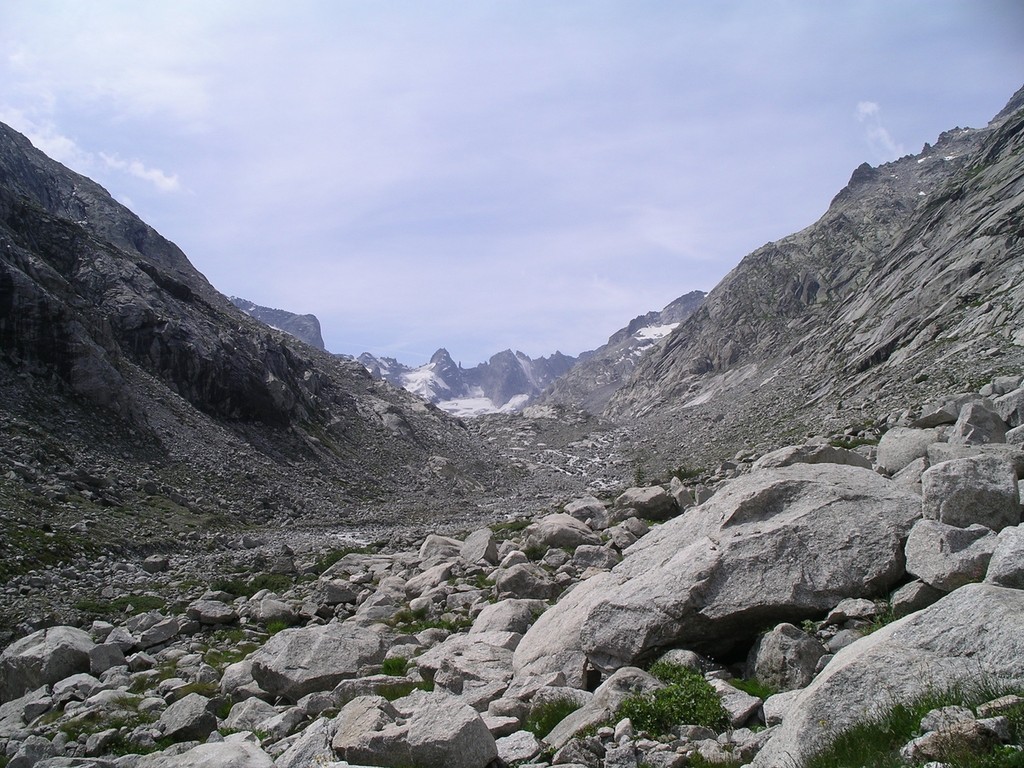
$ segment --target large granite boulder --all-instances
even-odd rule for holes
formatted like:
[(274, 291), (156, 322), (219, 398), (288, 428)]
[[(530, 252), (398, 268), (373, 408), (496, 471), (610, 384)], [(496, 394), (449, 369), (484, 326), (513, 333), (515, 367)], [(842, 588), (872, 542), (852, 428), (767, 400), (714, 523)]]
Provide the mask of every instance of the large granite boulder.
[(415, 765), (419, 768), (484, 768), (498, 756), (495, 740), (476, 711), (456, 699), (442, 694), (429, 694), (392, 703), (379, 696), (362, 696), (346, 704), (336, 719), (336, 731), (332, 744), (338, 755), (350, 762), (381, 766)]
[(812, 680), (819, 660), (827, 652), (821, 643), (794, 625), (783, 623), (766, 633), (751, 650), (748, 669), (757, 680), (776, 691), (787, 691), (804, 687)]
[(263, 690), (275, 696), (281, 696), (293, 702), (311, 692), (331, 690), (341, 680), (356, 676), (364, 665), (382, 661), (386, 648), (381, 636), (371, 629), (352, 623), (332, 623), (326, 625), (284, 630), (275, 635), (261, 648), (250, 657), (252, 676)]
[(903, 541), (920, 513), (921, 498), (873, 472), (862, 468), (827, 464), (798, 464), (744, 475), (720, 489), (708, 502), (654, 530), (629, 549), (625, 558), (612, 572), (586, 580), (538, 619), (518, 647), (513, 658), (517, 676), (563, 672), (570, 685), (581, 686), (590, 665), (605, 673), (650, 656), (659, 649), (683, 644), (718, 655), (729, 641), (749, 641), (757, 627), (820, 615), (846, 597), (870, 596), (886, 591), (905, 575)]
[(527, 527), (524, 533), (526, 548), (539, 548), (543, 550), (564, 547), (571, 549), (583, 544), (600, 544), (600, 539), (586, 524), (567, 514), (557, 513), (546, 516)]
[(1011, 588), (1024, 589), (1024, 529), (1020, 526), (1006, 527), (1000, 532), (985, 577), (985, 582)]
[(968, 583), (982, 581), (985, 575), (998, 540), (996, 534), (990, 529), (981, 525), (972, 525), (966, 528), (955, 527), (933, 520), (922, 520), (917, 522), (912, 529), (906, 544), (907, 571), (928, 585), (945, 592), (950, 592)]
[(1008, 460), (995, 456), (976, 456), (950, 460), (934, 465), (922, 474), (923, 510), (924, 517), (951, 525), (965, 527), (977, 523), (997, 531), (1009, 525), (1018, 525), (1022, 520), (1017, 476), (1013, 464)]
[(1024, 666), (1019, 662), (1024, 654), (1024, 591), (973, 583), (954, 591), (932, 606), (893, 623), (843, 649), (801, 694), (797, 697), (779, 729), (751, 764), (757, 768), (800, 765), (832, 736), (896, 704), (909, 702), (934, 690), (981, 685), (1024, 685)]
[(894, 474), (908, 465), (916, 459), (926, 456), (928, 446), (940, 440), (938, 429), (918, 429), (903, 427), (893, 427), (882, 436), (878, 444), (876, 461), (880, 469), (889, 474)]
[(251, 735), (243, 734), (234, 734), (219, 742), (200, 745), (181, 753), (143, 755), (136, 764), (136, 768), (275, 768), (274, 760), (255, 743)]
[(90, 636), (82, 630), (68, 626), (56, 626), (37, 631), (11, 644), (0, 655), (0, 703), (7, 702), (43, 685), (51, 685), (73, 674), (90, 671), (90, 651), (95, 644)]

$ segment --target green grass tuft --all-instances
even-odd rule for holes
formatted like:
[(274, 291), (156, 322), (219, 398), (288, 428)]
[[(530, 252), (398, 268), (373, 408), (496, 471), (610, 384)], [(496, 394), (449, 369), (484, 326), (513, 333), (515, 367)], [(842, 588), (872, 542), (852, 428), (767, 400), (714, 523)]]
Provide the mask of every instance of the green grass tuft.
[(580, 708), (580, 703), (570, 697), (561, 697), (545, 702), (534, 707), (523, 725), (523, 729), (532, 733), (540, 739), (544, 738), (566, 717)]
[[(895, 704), (880, 716), (865, 721), (832, 737), (827, 745), (807, 762), (806, 768), (907, 768), (899, 756), (899, 750), (912, 739), (920, 735), (920, 721), (930, 710), (951, 705), (960, 705), (972, 708), (1007, 693), (1022, 694), (1020, 690), (1009, 691), (983, 686), (967, 692), (957, 689), (944, 692), (933, 692), (907, 704)], [(1024, 768), (1024, 751), (1010, 747), (998, 747), (989, 754), (980, 756), (950, 755), (946, 762), (953, 768)], [(1013, 744), (1019, 746), (1024, 737), (1024, 704), (1007, 711)]]
[(755, 678), (750, 679), (733, 679), (729, 681), (732, 686), (751, 695), (764, 700), (778, 692)]
[(670, 734), (674, 728), (680, 725), (698, 725), (721, 731), (728, 726), (728, 718), (713, 687), (697, 672), (672, 662), (656, 662), (650, 669), (651, 674), (667, 684), (665, 688), (652, 692), (632, 695), (623, 700), (616, 714), (616, 719), (629, 717), (635, 728), (657, 737)]
[(386, 658), (382, 663), (382, 673), (386, 675), (399, 677), (405, 675), (408, 667), (408, 659), (401, 657)]

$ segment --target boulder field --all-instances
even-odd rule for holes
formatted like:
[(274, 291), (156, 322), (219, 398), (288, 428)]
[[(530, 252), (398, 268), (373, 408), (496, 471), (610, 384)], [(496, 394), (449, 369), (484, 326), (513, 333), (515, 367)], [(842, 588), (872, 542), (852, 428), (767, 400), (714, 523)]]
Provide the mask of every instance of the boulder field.
[[(942, 744), (969, 737), (986, 749), (1020, 742), (997, 711), (1024, 691), (1024, 553), (1019, 482), (1024, 464), (1024, 390), (1019, 377), (1002, 377), (981, 393), (948, 398), (890, 419), (878, 442), (849, 449), (818, 438), (759, 457), (744, 457), (697, 480), (630, 489), (611, 499), (579, 498), (525, 520), (508, 520), (455, 537), (430, 533), (417, 544), (337, 553), (316, 568), (297, 565), (287, 578), (252, 580), (252, 591), (219, 579), (160, 610), (134, 610), (80, 627), (46, 626), (15, 641), (0, 653), (0, 754), (7, 766), (149, 768), (160, 766), (408, 766), (472, 768), (563, 765), (608, 768), (702, 764), (799, 767), (840, 732), (935, 692), (986, 688), (994, 701), (930, 715), (903, 749), (910, 764), (942, 763)], [(637, 704), (668, 698), (682, 685), (695, 685), (714, 701), (713, 717), (648, 724)], [(172, 557), (143, 569), (146, 578), (187, 589)]]

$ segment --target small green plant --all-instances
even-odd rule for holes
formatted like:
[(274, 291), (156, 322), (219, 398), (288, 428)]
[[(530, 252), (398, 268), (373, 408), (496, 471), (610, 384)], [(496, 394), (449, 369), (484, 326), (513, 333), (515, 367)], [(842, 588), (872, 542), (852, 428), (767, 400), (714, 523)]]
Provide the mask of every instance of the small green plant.
[(491, 529), (495, 539), (499, 541), (507, 540), (530, 525), (532, 521), (529, 519), (519, 519), (492, 525)]
[(282, 619), (275, 619), (267, 623), (267, 633), (272, 636), (288, 628), (291, 626), (289, 621)]
[[(950, 705), (974, 706), (1010, 692), (1020, 695), (1021, 691), (1010, 691), (983, 686), (970, 691), (959, 689), (929, 693), (910, 703), (898, 703), (888, 708), (884, 713), (831, 736), (827, 744), (806, 763), (807, 768), (904, 768), (905, 764), (899, 756), (899, 750), (919, 733), (921, 718), (931, 710)], [(997, 748), (987, 755), (952, 754), (945, 762), (956, 768), (1024, 768), (1024, 750)], [(1018, 746), (1024, 737), (1024, 705), (1020, 705), (1005, 713), (1010, 723), (1011, 741)]]
[(697, 725), (719, 730), (728, 727), (728, 718), (713, 687), (698, 672), (670, 662), (656, 662), (650, 669), (651, 674), (667, 684), (664, 688), (651, 692), (631, 695), (624, 699), (616, 714), (616, 720), (627, 716), (638, 730), (646, 731), (655, 737), (669, 734), (674, 727), (682, 724)]
[(382, 673), (391, 676), (404, 676), (408, 667), (408, 660), (403, 657), (386, 658), (382, 663)]
[(264, 589), (277, 593), (285, 592), (293, 586), (293, 578), (283, 574), (265, 573), (257, 575), (250, 580), (250, 586), (253, 590), (253, 594)]
[(688, 768), (739, 768), (746, 763), (740, 760), (731, 760), (727, 762), (712, 762), (703, 757), (699, 754), (692, 754), (687, 763)]
[(413, 611), (409, 609), (404, 609), (397, 612), (388, 623), (403, 634), (415, 634), (426, 629), (435, 628), (443, 629), (453, 633), (468, 628), (473, 622), (467, 618), (457, 618), (453, 620), (449, 620), (438, 618), (427, 618), (427, 610)]
[(192, 682), (174, 691), (175, 700), (183, 698), (192, 693), (197, 693), (207, 698), (211, 698), (219, 694), (219, 685), (215, 682)]
[(108, 601), (103, 599), (87, 598), (78, 601), (75, 605), (75, 609), (90, 617), (106, 617), (124, 615), (135, 615), (153, 610), (163, 610), (166, 606), (166, 601), (161, 597), (154, 595), (123, 595)]
[(524, 549), (523, 552), (530, 561), (540, 561), (548, 551), (546, 546), (538, 544), (531, 544)]
[(852, 450), (858, 447), (866, 445), (878, 445), (879, 438), (869, 437), (843, 437), (833, 439), (829, 442), (832, 447), (843, 448), (848, 450)]
[(671, 475), (682, 481), (683, 481), (695, 478), (701, 475), (705, 471), (701, 468), (691, 468), (684, 465), (681, 465), (672, 472)]
[(897, 618), (891, 605), (887, 605), (886, 608), (875, 616), (869, 625), (860, 630), (863, 635), (868, 635), (880, 629), (896, 620)]
[(251, 588), (245, 581), (239, 578), (224, 578), (213, 581), (210, 586), (212, 590), (217, 591), (225, 592), (236, 597), (243, 596), (249, 597), (257, 591)]
[(580, 703), (572, 697), (567, 696), (552, 699), (537, 705), (532, 710), (524, 723), (523, 728), (541, 739), (545, 737), (566, 717), (581, 707)]
[(760, 699), (766, 699), (777, 692), (769, 686), (754, 678), (748, 679), (734, 679), (729, 681), (732, 686)]

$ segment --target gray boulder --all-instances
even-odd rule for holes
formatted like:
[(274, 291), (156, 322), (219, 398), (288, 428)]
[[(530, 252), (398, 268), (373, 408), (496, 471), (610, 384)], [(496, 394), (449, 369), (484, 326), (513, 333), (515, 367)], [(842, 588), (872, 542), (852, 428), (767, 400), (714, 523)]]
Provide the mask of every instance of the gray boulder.
[(925, 518), (960, 527), (978, 523), (997, 531), (1008, 525), (1018, 525), (1022, 520), (1016, 471), (1010, 462), (993, 456), (978, 456), (947, 461), (934, 465), (922, 474), (923, 514)]
[(584, 544), (600, 544), (600, 539), (586, 524), (567, 514), (557, 513), (545, 517), (527, 527), (525, 531), (525, 547), (546, 549), (553, 548), (564, 548), (572, 549)]
[(563, 507), (565, 513), (597, 530), (602, 530), (610, 526), (610, 518), (606, 505), (594, 496), (586, 496), (571, 501)]
[(469, 630), (469, 634), (474, 634), (498, 631), (524, 634), (534, 622), (539, 615), (548, 607), (544, 600), (534, 599), (523, 599), (509, 598), (486, 606), (480, 611)]
[(1024, 425), (1024, 388), (1019, 388), (996, 398), (993, 404), (996, 411), (1002, 420), (1012, 427)]
[(623, 561), (608, 574), (600, 574), (580, 584), (536, 622), (517, 649), (514, 660), (517, 675), (563, 672), (571, 685), (578, 685), (589, 664), (606, 673), (662, 648), (682, 645), (719, 654), (728, 642), (751, 636), (756, 626), (810, 617), (828, 610), (843, 598), (872, 595), (888, 589), (904, 575), (903, 541), (920, 512), (920, 498), (871, 471), (849, 466), (801, 464), (743, 475), (721, 488), (709, 501), (652, 531), (628, 550)]
[(224, 722), (226, 727), (236, 730), (245, 730), (254, 731), (263, 723), (279, 714), (278, 710), (273, 705), (256, 698), (250, 698), (237, 703), (233, 706)]
[(539, 754), (544, 747), (534, 734), (528, 731), (520, 730), (496, 740), (496, 744), (499, 758), (507, 764), (525, 763)]
[(942, 591), (949, 592), (968, 583), (982, 581), (997, 542), (996, 534), (985, 526), (973, 525), (967, 528), (954, 527), (934, 520), (920, 520), (911, 530), (906, 546), (907, 571), (929, 585)]
[(890, 597), (890, 604), (895, 618), (901, 618), (909, 614), (925, 608), (933, 604), (943, 597), (946, 593), (919, 580), (915, 580), (897, 589)]
[(214, 704), (211, 700), (197, 693), (190, 693), (172, 704), (163, 712), (157, 724), (164, 736), (174, 741), (204, 741), (217, 727), (217, 718), (213, 712)]
[(186, 613), (188, 617), (205, 625), (227, 624), (236, 622), (239, 617), (233, 606), (217, 600), (201, 599), (193, 602), (188, 606)]
[(718, 695), (721, 704), (727, 715), (730, 725), (735, 728), (741, 727), (757, 715), (760, 710), (762, 703), (761, 699), (743, 691), (723, 680), (711, 677), (708, 681)]
[(575, 550), (572, 561), (573, 565), (578, 569), (582, 571), (588, 568), (595, 568), (603, 570), (610, 570), (621, 560), (621, 556), (613, 549), (607, 546), (589, 545), (582, 545)]
[(135, 764), (136, 768), (275, 768), (274, 760), (253, 741), (251, 735), (241, 734), (234, 734), (227, 737), (221, 742), (202, 744), (187, 751), (177, 754), (155, 754), (142, 756)]
[(991, 558), (984, 582), (1010, 588), (1024, 589), (1024, 529), (1018, 526), (1004, 528), (999, 534), (996, 545)]
[(876, 461), (880, 469), (889, 474), (894, 474), (905, 467), (916, 459), (926, 456), (929, 445), (940, 440), (939, 432), (935, 429), (918, 429), (903, 427), (894, 427), (886, 432), (881, 438), (878, 445)]
[(325, 625), (283, 630), (274, 636), (250, 657), (252, 676), (262, 689), (275, 696), (281, 696), (293, 702), (310, 692), (331, 690), (341, 680), (356, 676), (364, 665), (381, 662), (386, 650), (383, 640), (376, 632), (360, 625), (351, 623), (333, 623)]
[(843, 649), (793, 703), (781, 726), (751, 764), (756, 768), (775, 768), (786, 765), (800, 765), (832, 736), (899, 703), (907, 703), (936, 689), (977, 685), (981, 682), (1019, 686), (1024, 684), (1024, 667), (1019, 663), (1024, 651), (1024, 591), (973, 583), (953, 592), (934, 605), (884, 627)]
[(73, 674), (90, 670), (90, 651), (95, 644), (90, 636), (82, 630), (67, 626), (58, 626), (40, 630), (14, 642), (0, 653), (0, 703), (7, 702), (43, 685), (51, 685)]
[(484, 768), (498, 757), (495, 740), (476, 711), (452, 698), (435, 694), (423, 698), (416, 707), (408, 721), (408, 743), (413, 762), (418, 768)]
[(460, 551), (461, 558), (470, 563), (485, 562), (494, 566), (498, 561), (498, 551), (493, 532), (488, 527), (472, 532), (465, 540)]
[(833, 446), (828, 444), (809, 443), (801, 445), (788, 446), (766, 454), (757, 460), (751, 468), (755, 470), (781, 467), (799, 463), (817, 464), (822, 463), (856, 466), (868, 469), (872, 469), (872, 464), (865, 456), (850, 450)]
[(1005, 442), (1006, 425), (999, 414), (979, 402), (967, 404), (961, 411), (957, 421), (948, 437), (948, 442), (955, 445), (975, 445)]
[(303, 730), (301, 734), (274, 762), (275, 768), (310, 768), (310, 766), (327, 765), (334, 761), (336, 756), (331, 746), (335, 731), (335, 720), (324, 717), (319, 717)]
[(957, 445), (946, 443), (935, 443), (928, 447), (928, 462), (931, 467), (950, 460), (986, 456), (1002, 459), (1010, 462), (1018, 476), (1024, 477), (1024, 449), (1020, 446), (1001, 443), (995, 443), (976, 445)]
[(368, 763), (376, 765), (412, 765), (406, 738), (407, 726), (397, 724), (400, 714), (391, 703), (382, 696), (358, 696), (345, 705), (334, 720), (332, 746), (335, 752), (344, 760), (355, 763)]
[(500, 569), (494, 573), (495, 582), (499, 596), (523, 599), (538, 599), (545, 600), (551, 598), (559, 591), (559, 587), (543, 569), (532, 563), (521, 563), (504, 569)]
[(419, 550), (419, 557), (425, 568), (437, 562), (455, 560), (461, 555), (462, 543), (456, 539), (435, 534), (429, 534), (422, 543)]
[(615, 499), (615, 507), (619, 509), (634, 509), (637, 516), (647, 520), (660, 521), (668, 520), (678, 514), (679, 508), (673, 496), (661, 486), (652, 486), (648, 487), (634, 487), (626, 490)]
[(751, 651), (750, 671), (757, 680), (779, 692), (805, 687), (813, 679), (819, 659), (826, 653), (825, 648), (816, 640), (791, 623), (779, 624), (763, 636)]
[(438, 689), (463, 698), (465, 702), (477, 709), (485, 710), (490, 701), (498, 698), (505, 691), (512, 676), (512, 651), (521, 638), (518, 634), (507, 632), (485, 632), (474, 634), (459, 634), (453, 635), (415, 659), (417, 667), (426, 679), (431, 679)]
[(400, 710), (382, 697), (368, 696), (355, 699), (344, 707), (336, 719), (336, 732), (332, 743), (335, 751), (345, 760), (351, 763), (387, 766), (414, 765), (420, 768), (484, 768), (498, 756), (495, 740), (476, 711), (454, 698), (441, 694), (430, 694), (418, 697)]

